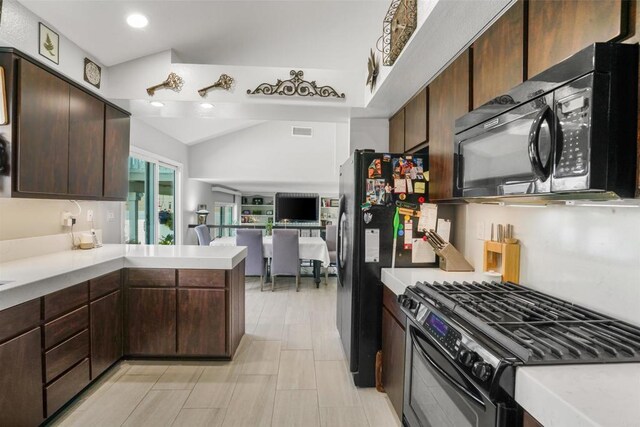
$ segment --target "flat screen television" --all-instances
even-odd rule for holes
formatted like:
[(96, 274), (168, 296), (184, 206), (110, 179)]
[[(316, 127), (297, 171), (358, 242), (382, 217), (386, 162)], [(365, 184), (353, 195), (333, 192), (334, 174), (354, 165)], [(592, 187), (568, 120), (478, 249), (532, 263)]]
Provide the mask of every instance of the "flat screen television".
[(285, 220), (292, 222), (318, 222), (319, 218), (319, 198), (317, 194), (298, 194), (276, 193), (276, 222), (281, 222)]

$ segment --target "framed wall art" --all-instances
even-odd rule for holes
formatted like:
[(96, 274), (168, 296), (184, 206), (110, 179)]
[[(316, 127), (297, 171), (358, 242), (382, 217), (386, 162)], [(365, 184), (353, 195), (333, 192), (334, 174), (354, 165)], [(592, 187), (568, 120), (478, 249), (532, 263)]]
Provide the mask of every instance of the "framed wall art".
[(39, 54), (48, 59), (56, 64), (59, 64), (59, 35), (45, 25), (41, 21), (39, 24)]

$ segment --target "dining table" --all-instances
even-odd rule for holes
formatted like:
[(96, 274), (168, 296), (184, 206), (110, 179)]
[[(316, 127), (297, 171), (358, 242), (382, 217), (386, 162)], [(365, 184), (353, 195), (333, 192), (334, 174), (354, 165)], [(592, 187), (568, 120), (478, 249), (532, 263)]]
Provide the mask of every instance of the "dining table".
[[(330, 262), (329, 252), (325, 240), (320, 237), (299, 237), (299, 256), (300, 260), (311, 260), (313, 263), (313, 274), (316, 287), (318, 287), (321, 280), (321, 265), (328, 266)], [(236, 237), (219, 237), (210, 242), (210, 246), (236, 246)], [(263, 236), (263, 249), (264, 257), (271, 259), (273, 252), (273, 236)]]

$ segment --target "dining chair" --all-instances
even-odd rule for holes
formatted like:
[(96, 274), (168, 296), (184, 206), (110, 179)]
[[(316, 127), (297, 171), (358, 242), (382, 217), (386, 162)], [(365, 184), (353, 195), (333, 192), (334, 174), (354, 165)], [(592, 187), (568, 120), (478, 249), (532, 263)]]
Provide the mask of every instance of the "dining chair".
[(329, 254), (330, 261), (329, 265), (325, 266), (325, 285), (329, 284), (328, 283), (328, 275), (329, 267), (337, 265), (337, 225), (327, 225), (325, 231), (325, 239), (327, 247)]
[(245, 261), (245, 276), (259, 276), (261, 291), (263, 291), (265, 271), (265, 262), (263, 246), (263, 238), (261, 230), (242, 230), (240, 229), (236, 231), (236, 246), (245, 246), (249, 249)]
[(208, 246), (212, 240), (210, 234), (209, 229), (207, 225), (202, 224), (195, 227), (195, 231), (197, 235), (199, 245), (202, 246)]
[(271, 269), (272, 291), (274, 291), (276, 279), (275, 281), (276, 276), (296, 276), (296, 291), (299, 291), (300, 273), (299, 244), (299, 237), (298, 230), (273, 230)]

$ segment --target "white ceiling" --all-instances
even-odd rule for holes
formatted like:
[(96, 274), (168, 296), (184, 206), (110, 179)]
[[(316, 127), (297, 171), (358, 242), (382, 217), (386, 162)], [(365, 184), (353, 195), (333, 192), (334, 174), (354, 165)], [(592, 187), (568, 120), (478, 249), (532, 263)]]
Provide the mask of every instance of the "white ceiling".
[[(132, 1), (20, 0), (23, 4), (105, 65), (109, 66), (172, 48), (182, 62), (189, 63), (275, 67), (290, 67), (332, 69), (352, 69), (364, 68), (364, 59), (382, 31), (382, 21), (389, 4), (389, 0), (349, 0), (345, 1), (305, 0), (271, 1), (267, 0), (205, 1)], [(142, 30), (131, 29), (124, 20), (130, 13), (141, 13), (148, 17), (149, 25)]]

